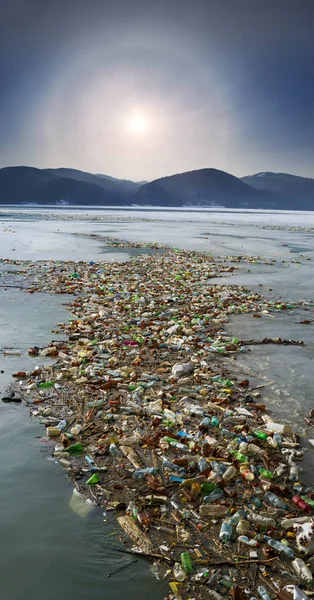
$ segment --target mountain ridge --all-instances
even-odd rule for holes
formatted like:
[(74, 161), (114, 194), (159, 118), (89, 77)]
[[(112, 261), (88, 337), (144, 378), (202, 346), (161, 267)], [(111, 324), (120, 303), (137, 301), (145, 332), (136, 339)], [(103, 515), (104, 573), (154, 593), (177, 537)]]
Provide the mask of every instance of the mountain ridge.
[(119, 179), (103, 174), (95, 174), (80, 170), (60, 167), (55, 169), (41, 169), (25, 166), (14, 166), (0, 168), (0, 204), (27, 204), (34, 203), (39, 205), (52, 204), (72, 204), (107, 206), (107, 205), (122, 206), (161, 206), (178, 207), (182, 206), (273, 209), (300, 210), (314, 210), (314, 179), (284, 173), (262, 172), (238, 178), (224, 171), (212, 168), (198, 169), (166, 176), (156, 179), (151, 182), (133, 182), (129, 180)]

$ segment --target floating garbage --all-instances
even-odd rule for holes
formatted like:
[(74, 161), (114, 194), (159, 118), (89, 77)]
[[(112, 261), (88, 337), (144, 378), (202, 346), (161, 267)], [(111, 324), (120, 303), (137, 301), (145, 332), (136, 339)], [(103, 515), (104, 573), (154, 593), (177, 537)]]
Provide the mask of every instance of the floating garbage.
[[(227, 361), (257, 343), (302, 345), (302, 341), (280, 339), (242, 340), (225, 335), (224, 326), (230, 314), (248, 313), (262, 315), (288, 309), (288, 304), (270, 302), (243, 287), (231, 285), (213, 285), (210, 280), (234, 268), (226, 260), (218, 261), (204, 254), (164, 248), (164, 253), (141, 256), (126, 263), (50, 262), (29, 265), (28, 269), (36, 283), (32, 288), (62, 294), (75, 294), (70, 306), (71, 318), (56, 330), (66, 338), (37, 351), (40, 355), (55, 357), (56, 363), (28, 372), (19, 372), (19, 391), (56, 442), (53, 454), (76, 486), (69, 505), (82, 516), (98, 504), (115, 515), (127, 552), (152, 560), (169, 583), (170, 598), (183, 599), (259, 598), (263, 600), (304, 600), (313, 594), (314, 518), (314, 488), (302, 485), (300, 465), (303, 453), (300, 439), (291, 425), (272, 420), (251, 381), (231, 374)], [(259, 258), (243, 257), (233, 261), (264, 262)]]

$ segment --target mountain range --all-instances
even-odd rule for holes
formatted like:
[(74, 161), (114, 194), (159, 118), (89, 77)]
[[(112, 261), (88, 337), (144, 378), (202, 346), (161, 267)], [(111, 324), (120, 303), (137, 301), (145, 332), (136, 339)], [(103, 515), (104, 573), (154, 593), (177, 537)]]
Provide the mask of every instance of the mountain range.
[(148, 183), (119, 179), (101, 174), (93, 174), (79, 170), (66, 168), (50, 169), (39, 169), (32, 167), (18, 166), (0, 168), (0, 204), (74, 205), (121, 206), (151, 206), (174, 207), (192, 206), (199, 207), (251, 208), (268, 209), (297, 210), (314, 210), (314, 179), (281, 173), (265, 172), (238, 178), (226, 172), (211, 168), (196, 170), (160, 178)]

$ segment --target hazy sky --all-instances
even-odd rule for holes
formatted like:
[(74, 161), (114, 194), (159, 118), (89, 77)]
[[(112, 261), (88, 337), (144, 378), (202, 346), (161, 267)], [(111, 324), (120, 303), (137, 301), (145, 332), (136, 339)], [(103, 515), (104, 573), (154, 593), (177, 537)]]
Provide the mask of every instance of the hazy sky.
[(2, 0), (0, 14), (0, 166), (24, 164), (43, 168), (64, 166), (138, 180), (149, 180), (172, 173), (207, 167), (222, 169), (239, 176), (265, 170), (290, 172), (314, 178), (314, 0)]

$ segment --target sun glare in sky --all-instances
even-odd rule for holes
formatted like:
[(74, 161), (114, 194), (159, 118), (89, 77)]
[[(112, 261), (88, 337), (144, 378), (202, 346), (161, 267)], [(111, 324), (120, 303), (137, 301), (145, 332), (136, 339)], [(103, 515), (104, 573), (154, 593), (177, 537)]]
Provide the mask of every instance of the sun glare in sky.
[(148, 131), (150, 127), (150, 121), (148, 117), (144, 114), (140, 112), (136, 112), (131, 114), (128, 118), (127, 123), (127, 127), (130, 132), (135, 135), (140, 136), (145, 135)]

